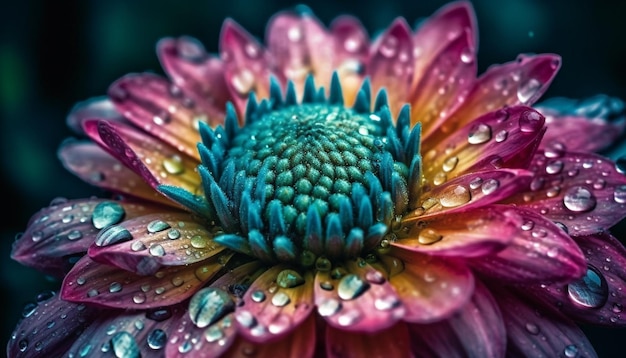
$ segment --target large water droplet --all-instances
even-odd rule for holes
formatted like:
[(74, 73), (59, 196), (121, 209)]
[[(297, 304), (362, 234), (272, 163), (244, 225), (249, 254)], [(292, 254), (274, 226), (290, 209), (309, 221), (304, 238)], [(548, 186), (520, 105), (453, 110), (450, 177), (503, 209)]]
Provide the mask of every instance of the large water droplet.
[(121, 242), (127, 241), (132, 239), (131, 233), (125, 228), (121, 226), (109, 226), (102, 231), (100, 231), (96, 237), (95, 242), (96, 246), (106, 246)]
[(523, 104), (527, 103), (537, 94), (541, 87), (541, 83), (537, 80), (533, 78), (531, 78), (519, 86), (517, 93), (518, 100)]
[(587, 189), (584, 187), (579, 186), (568, 189), (563, 198), (563, 203), (567, 209), (576, 212), (586, 212), (591, 210), (595, 208), (596, 204), (596, 199), (594, 195)]
[(358, 276), (354, 274), (348, 274), (341, 279), (337, 288), (338, 294), (341, 299), (348, 300), (354, 299), (367, 290), (370, 285)]
[(542, 116), (536, 112), (532, 111), (525, 111), (520, 115), (519, 122), (519, 127), (522, 132), (530, 133), (535, 132), (541, 128), (543, 124)]
[(615, 202), (622, 204), (626, 203), (626, 185), (623, 185), (616, 187), (614, 191), (614, 198)]
[(162, 349), (165, 345), (167, 340), (167, 336), (165, 332), (163, 330), (159, 329), (155, 329), (148, 335), (147, 340), (148, 345), (151, 349), (158, 350)]
[(189, 314), (192, 321), (197, 327), (202, 328), (209, 326), (228, 313), (234, 310), (235, 305), (229, 294), (218, 288), (207, 287), (200, 290), (191, 298), (189, 305)]
[(111, 344), (115, 357), (120, 358), (137, 358), (141, 357), (140, 351), (136, 341), (133, 336), (129, 333), (125, 331), (122, 331), (115, 334), (111, 339)]
[(578, 348), (574, 345), (573, 344), (565, 347), (563, 352), (566, 358), (574, 358), (578, 356)]
[(167, 229), (171, 227), (170, 226), (169, 224), (161, 220), (155, 220), (147, 224), (147, 229), (149, 233), (156, 233)]
[(274, 306), (278, 307), (282, 307), (290, 303), (291, 300), (289, 296), (285, 293), (281, 291), (282, 292), (278, 292), (273, 296), (271, 301)]
[(440, 204), (445, 207), (454, 207), (462, 205), (468, 203), (471, 199), (470, 190), (466, 187), (462, 185), (458, 185), (446, 188), (444, 192), (441, 195), (439, 199)]
[(575, 303), (585, 307), (594, 308), (600, 307), (604, 305), (608, 298), (608, 287), (605, 277), (594, 267), (589, 264), (586, 274), (580, 279), (568, 284), (568, 293), (571, 300)]
[(342, 307), (341, 302), (335, 299), (328, 299), (323, 301), (317, 305), (319, 315), (323, 317), (331, 316), (337, 313), (341, 308)]
[(390, 58), (396, 55), (398, 48), (398, 40), (395, 36), (389, 35), (384, 40), (380, 47), (380, 53), (385, 57)]
[(418, 236), (418, 242), (425, 245), (429, 245), (434, 243), (442, 239), (443, 236), (436, 231), (428, 228), (421, 231)]
[(119, 203), (111, 201), (105, 201), (96, 205), (93, 211), (92, 218), (92, 222), (95, 228), (100, 229), (119, 223), (123, 218), (125, 214), (125, 210)]
[(286, 288), (291, 288), (299, 286), (305, 282), (304, 278), (297, 272), (291, 269), (287, 269), (280, 272), (277, 276), (276, 281), (279, 287)]
[(177, 155), (175, 155), (170, 158), (164, 159), (162, 165), (166, 172), (170, 174), (175, 175), (180, 174), (184, 172), (184, 166), (181, 157)]
[(483, 123), (482, 123), (475, 126), (469, 131), (468, 136), (468, 142), (471, 144), (481, 144), (486, 142), (491, 139), (492, 133), (491, 127)]
[(500, 184), (501, 183), (497, 180), (493, 178), (486, 180), (482, 185), (481, 189), (483, 194), (487, 195), (491, 194), (497, 190)]

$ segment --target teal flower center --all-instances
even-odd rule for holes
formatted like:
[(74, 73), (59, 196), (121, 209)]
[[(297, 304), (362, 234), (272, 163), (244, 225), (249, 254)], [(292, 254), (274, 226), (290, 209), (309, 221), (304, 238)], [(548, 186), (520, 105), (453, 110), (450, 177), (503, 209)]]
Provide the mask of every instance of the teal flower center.
[(205, 195), (197, 197), (178, 188), (162, 187), (164, 193), (207, 218), (211, 225), (219, 226), (221, 232), (213, 240), (229, 248), (264, 261), (293, 263), (309, 266), (325, 263), (332, 264), (329, 260), (363, 257), (387, 244), (386, 235), (393, 235), (393, 231), (417, 194), (421, 169), (421, 159), (419, 155), (419, 126), (410, 127), (408, 107), (404, 107), (394, 124), (383, 92), (378, 96), (372, 112), (369, 100), (369, 82), (363, 86), (352, 109), (343, 105), (338, 79), (334, 76), (328, 98), (314, 88), (311, 79), (307, 81), (302, 103), (297, 102), (293, 84), (289, 83), (284, 100), (277, 82), (272, 82), (270, 99), (258, 102), (251, 96), (245, 115), (245, 125), (241, 127), (233, 106), (228, 105), (224, 127), (210, 128), (204, 124), (199, 125), (202, 142), (198, 146), (202, 164), (198, 167)]

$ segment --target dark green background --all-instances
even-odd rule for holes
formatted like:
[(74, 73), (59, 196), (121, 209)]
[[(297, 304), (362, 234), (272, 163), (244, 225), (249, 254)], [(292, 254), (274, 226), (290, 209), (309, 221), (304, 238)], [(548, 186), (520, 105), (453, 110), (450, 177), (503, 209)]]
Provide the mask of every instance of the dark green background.
[[(30, 216), (57, 196), (76, 198), (100, 194), (99, 190), (83, 183), (63, 169), (55, 156), (59, 143), (72, 134), (65, 126), (65, 116), (75, 102), (105, 93), (109, 83), (126, 73), (148, 70), (162, 73), (154, 52), (156, 40), (165, 36), (192, 35), (203, 41), (209, 51), (216, 52), (218, 35), (223, 19), (230, 16), (262, 39), (265, 23), (274, 12), (303, 2), (275, 1), (167, 1), (163, 0), (141, 1), (53, 1), (31, 0), (0, 4), (0, 123), (2, 210), (0, 276), (5, 311), (2, 315), (1, 347), (9, 336), (25, 302), (33, 300), (38, 291), (46, 287), (56, 287), (57, 283), (48, 281), (39, 273), (12, 262), (8, 256), (15, 234), (23, 230)], [(563, 56), (563, 67), (546, 96), (586, 97), (600, 92), (626, 99), (626, 76), (622, 68), (626, 62), (626, 44), (623, 37), (626, 2), (578, 0), (541, 1), (521, 0), (476, 0), (475, 4), (480, 32), (479, 71), (483, 72), (489, 64), (511, 61), (521, 52), (553, 52)], [(371, 34), (386, 26), (397, 16), (403, 16), (412, 24), (421, 17), (429, 15), (446, 1), (362, 0), (358, 4), (342, 1), (318, 0), (307, 4), (326, 25), (338, 14), (348, 13), (358, 16)], [(585, 328), (601, 357), (618, 356), (617, 350), (626, 338), (626, 329), (614, 330)], [(615, 233), (623, 242), (626, 235), (621, 230)]]

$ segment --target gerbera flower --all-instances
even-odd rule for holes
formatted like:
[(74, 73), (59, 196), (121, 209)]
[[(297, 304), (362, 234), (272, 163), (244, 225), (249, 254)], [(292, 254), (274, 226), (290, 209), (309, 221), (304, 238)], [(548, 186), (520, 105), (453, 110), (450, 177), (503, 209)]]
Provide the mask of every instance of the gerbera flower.
[(476, 75), (477, 34), (473, 10), (468, 2), (456, 2), (442, 8), (413, 31), (401, 17), (372, 40), (355, 17), (341, 16), (326, 29), (306, 8), (280, 13), (270, 20), (264, 46), (231, 19), (223, 23), (219, 55), (208, 54), (197, 40), (187, 37), (162, 39), (156, 48), (168, 78), (148, 73), (126, 75), (111, 85), (108, 96), (79, 103), (69, 116), (69, 126), (91, 139), (66, 141), (58, 152), (66, 168), (86, 181), (115, 194), (108, 198), (57, 200), (34, 216), (12, 250), (13, 259), (64, 279), (59, 293), (44, 293), (26, 310), (7, 347), (8, 356), (85, 356), (110, 353), (118, 357), (159, 356), (423, 356), (595, 356), (595, 352), (576, 322), (624, 327), (626, 250), (607, 230), (626, 216), (626, 178), (613, 161), (592, 152), (603, 149), (623, 131), (623, 103), (601, 95), (584, 101), (557, 100), (532, 107), (551, 83), (561, 63), (554, 54), (525, 55)]

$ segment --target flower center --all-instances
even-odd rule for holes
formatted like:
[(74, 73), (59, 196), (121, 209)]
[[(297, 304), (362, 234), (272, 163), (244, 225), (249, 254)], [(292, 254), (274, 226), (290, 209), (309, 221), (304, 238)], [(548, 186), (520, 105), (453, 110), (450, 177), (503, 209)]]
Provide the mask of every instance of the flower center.
[[(419, 126), (410, 129), (408, 107), (403, 109), (395, 125), (392, 121), (384, 92), (377, 98), (374, 112), (370, 110), (368, 82), (361, 91), (353, 109), (343, 106), (338, 79), (333, 79), (328, 100), (308, 80), (302, 103), (298, 103), (291, 82), (284, 100), (277, 84), (272, 81), (271, 98), (258, 103), (251, 97), (247, 108), (245, 126), (239, 127), (234, 109), (229, 105), (224, 127), (211, 128), (201, 124), (200, 131), (203, 142), (198, 146), (202, 162), (199, 168), (205, 195), (206, 209), (198, 208), (224, 231), (213, 239), (220, 244), (264, 261), (297, 263), (307, 266), (330, 260), (363, 256), (385, 244), (385, 236), (393, 233), (394, 225), (409, 208), (417, 190), (406, 183), (419, 183), (421, 164), (419, 153)], [(179, 202), (190, 203), (192, 199), (179, 196)]]

